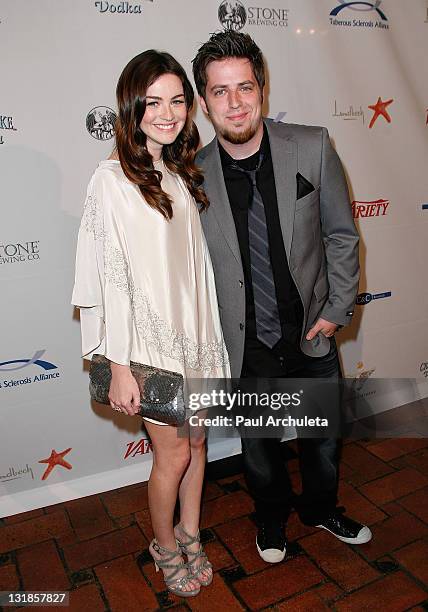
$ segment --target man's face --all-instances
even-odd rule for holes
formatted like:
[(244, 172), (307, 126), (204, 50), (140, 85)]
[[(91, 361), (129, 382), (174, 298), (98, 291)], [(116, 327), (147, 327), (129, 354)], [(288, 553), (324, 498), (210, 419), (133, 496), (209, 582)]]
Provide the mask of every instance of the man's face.
[(200, 103), (203, 109), (209, 116), (218, 136), (233, 144), (244, 144), (252, 138), (260, 127), (262, 120), (262, 93), (255, 78), (250, 61), (245, 58), (227, 58), (227, 59), (210, 62), (206, 68), (207, 80), (205, 99), (200, 96)]

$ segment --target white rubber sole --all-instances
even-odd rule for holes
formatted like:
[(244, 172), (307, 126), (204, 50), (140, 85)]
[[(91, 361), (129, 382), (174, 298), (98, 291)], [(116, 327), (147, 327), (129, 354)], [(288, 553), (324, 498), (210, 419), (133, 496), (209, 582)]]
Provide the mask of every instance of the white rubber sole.
[(322, 525), (317, 525), (316, 527), (324, 529), (328, 531), (338, 539), (344, 543), (353, 544), (364, 544), (368, 542), (372, 539), (372, 533), (370, 529), (366, 526), (361, 529), (356, 538), (348, 538), (339, 536), (324, 526)]
[(278, 549), (271, 549), (261, 550), (257, 542), (257, 537), (256, 540), (256, 545), (258, 552), (260, 556), (265, 562), (272, 563), (277, 563), (282, 562), (286, 555), (286, 548), (282, 551)]

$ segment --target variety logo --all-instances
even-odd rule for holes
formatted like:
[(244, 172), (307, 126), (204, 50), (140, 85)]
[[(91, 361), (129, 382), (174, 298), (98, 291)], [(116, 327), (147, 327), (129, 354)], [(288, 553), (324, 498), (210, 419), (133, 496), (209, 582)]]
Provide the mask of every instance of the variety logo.
[(239, 31), (244, 27), (247, 22), (249, 26), (288, 27), (288, 17), (289, 9), (281, 8), (257, 7), (253, 6), (246, 9), (240, 0), (224, 0), (220, 5), (218, 11), (218, 19), (225, 29)]
[[(12, 116), (2, 115), (0, 113), (0, 130), (7, 131), (17, 131), (13, 124), (13, 118)], [(2, 133), (0, 133), (0, 144), (4, 144), (5, 142), (4, 137)]]
[(428, 379), (428, 362), (423, 362), (420, 367), (420, 371), (426, 379), (427, 377)]
[(390, 203), (389, 200), (383, 199), (379, 199), (374, 201), (352, 201), (352, 213), (354, 219), (378, 216), (384, 216)]
[(123, 459), (127, 459), (130, 457), (134, 457), (139, 454), (147, 454), (153, 452), (152, 445), (146, 438), (142, 438), (137, 441), (133, 441), (127, 444), (127, 449), (123, 458)]
[(0, 244), (0, 264), (11, 264), (29, 261), (37, 261), (40, 259), (39, 246), (40, 241), (36, 240), (37, 241), (29, 241), (22, 243), (18, 243)]
[(46, 349), (36, 351), (32, 358), (18, 359), (0, 362), (0, 372), (8, 372), (20, 370), (31, 366), (32, 371), (36, 365), (37, 373), (33, 375), (28, 375), (24, 378), (13, 378), (0, 380), (0, 389), (5, 388), (12, 388), (18, 386), (40, 382), (44, 382), (50, 380), (60, 378), (60, 373), (57, 366), (54, 364), (45, 360), (40, 359), (46, 351)]
[(86, 126), (89, 133), (95, 139), (104, 141), (113, 138), (114, 134), (114, 127), (117, 117), (116, 113), (111, 108), (103, 106), (95, 107), (88, 113), (86, 119)]
[(337, 117), (344, 120), (362, 120), (363, 125), (365, 120), (364, 112), (361, 105), (360, 105), (359, 109), (354, 109), (354, 105), (350, 105), (346, 110), (339, 110), (338, 107), (336, 99), (334, 102), (334, 110), (333, 117)]
[[(123, 1), (118, 3), (109, 2), (105, 0), (100, 1), (95, 1), (95, 6), (99, 11), (101, 13), (133, 14), (142, 14), (142, 8), (141, 4), (137, 4), (131, 3), (127, 1)], [(153, 2), (153, 0), (147, 0), (145, 1)]]
[[(330, 24), (336, 26), (374, 28), (385, 29), (389, 29), (388, 20), (384, 12), (379, 7), (383, 0), (365, 1), (352, 1), (340, 0), (339, 5), (332, 9), (330, 13)], [(364, 13), (361, 18), (357, 18), (355, 12)], [(354, 11), (354, 17), (352, 17), (348, 11)]]
[(46, 463), (47, 467), (42, 476), (40, 480), (46, 480), (50, 474), (56, 466), (61, 466), (69, 470), (72, 469), (72, 465), (64, 459), (64, 456), (68, 454), (72, 449), (71, 447), (67, 449), (58, 453), (53, 449), (52, 450), (50, 455), (48, 458), (38, 461), (38, 463)]
[(34, 476), (32, 468), (27, 463), (24, 468), (20, 467), (9, 467), (6, 474), (0, 474), (0, 484), (23, 478), (29, 477), (34, 480)]
[(359, 294), (356, 299), (356, 304), (359, 305), (365, 305), (369, 303), (373, 300), (381, 299), (384, 298), (391, 297), (392, 294), (389, 290), (388, 292), (384, 292), (376, 294), (373, 294), (365, 292)]
[(376, 104), (367, 106), (368, 108), (374, 111), (374, 113), (369, 124), (369, 129), (371, 129), (379, 116), (384, 117), (387, 122), (391, 124), (391, 118), (389, 114), (386, 109), (394, 100), (392, 99), (386, 101), (382, 101), (382, 100), (379, 96)]

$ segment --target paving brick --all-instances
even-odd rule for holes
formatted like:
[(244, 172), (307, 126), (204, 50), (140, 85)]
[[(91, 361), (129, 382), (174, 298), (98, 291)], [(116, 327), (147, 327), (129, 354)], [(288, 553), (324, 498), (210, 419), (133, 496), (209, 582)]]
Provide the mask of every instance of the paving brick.
[(203, 496), (203, 503), (210, 500), (220, 496), (224, 494), (224, 492), (218, 484), (212, 481), (208, 481), (204, 483)]
[(93, 540), (84, 541), (64, 548), (64, 553), (67, 564), (71, 571), (75, 571), (108, 561), (117, 557), (140, 551), (147, 547), (148, 543), (137, 526), (132, 526), (127, 528), (103, 535)]
[(426, 449), (422, 451), (411, 455), (406, 455), (404, 458), (406, 464), (411, 466), (423, 473), (424, 475), (428, 474), (428, 450)]
[(107, 598), (112, 612), (123, 612), (129, 610), (137, 610), (149, 612), (159, 609), (159, 605), (153, 592), (149, 587), (132, 556), (128, 555), (102, 564), (95, 567), (95, 571)]
[(394, 516), (398, 514), (402, 511), (402, 506), (400, 506), (398, 502), (388, 502), (388, 503), (381, 506), (382, 511), (386, 513), (389, 516)]
[(379, 577), (379, 573), (374, 569), (346, 544), (340, 541), (330, 534), (324, 531), (320, 531), (316, 533), (300, 540), (300, 544), (323, 571), (340, 585), (345, 590), (350, 591), (358, 588), (374, 580)]
[(1, 531), (0, 552), (1, 553), (20, 548), (54, 538), (58, 538), (73, 533), (67, 516), (63, 508), (55, 511), (47, 515), (45, 514), (29, 520), (19, 523), (2, 527)]
[(69, 612), (105, 612), (105, 605), (96, 584), (89, 584), (70, 591), (69, 599), (70, 603), (70, 607), (66, 609)]
[(368, 448), (369, 452), (375, 455), (386, 462), (396, 458), (421, 449), (428, 447), (428, 440), (423, 438), (393, 438), (371, 445)]
[(148, 492), (147, 487), (138, 486), (136, 487), (128, 487), (107, 492), (101, 495), (108, 512), (113, 517), (118, 517), (131, 514), (144, 509), (148, 507)]
[(253, 503), (251, 497), (244, 491), (237, 491), (236, 493), (232, 493), (209, 501), (204, 504), (202, 508), (201, 523), (201, 528), (211, 527), (250, 513), (253, 509)]
[(286, 531), (287, 538), (289, 542), (300, 539), (300, 538), (310, 534), (318, 531), (318, 528), (310, 526), (305, 525), (301, 522), (297, 513), (296, 512), (292, 512), (289, 517), (287, 524)]
[(423, 583), (428, 584), (428, 540), (420, 540), (402, 548), (394, 553), (393, 555), (401, 565), (405, 567), (409, 572)]
[(70, 587), (70, 583), (59, 555), (56, 547), (53, 541), (48, 541), (17, 551), (17, 562), (23, 582), (23, 589), (28, 591), (35, 590), (68, 590)]
[(113, 530), (114, 526), (113, 522), (107, 513), (103, 505), (99, 496), (94, 495), (67, 502), (65, 505), (73, 527), (79, 539), (83, 540), (95, 537), (99, 535)]
[(209, 542), (204, 545), (204, 549), (210, 562), (212, 563), (214, 572), (231, 566), (236, 563), (233, 558), (221, 543), (217, 541), (212, 541), (214, 542)]
[(202, 587), (199, 595), (193, 598), (188, 598), (187, 603), (192, 611), (197, 612), (214, 612), (225, 611), (230, 612), (241, 611), (245, 609), (236, 598), (231, 591), (226, 585), (220, 575), (215, 574), (212, 584), (207, 588)]
[(323, 581), (324, 577), (315, 566), (305, 557), (301, 556), (257, 573), (249, 577), (240, 580), (234, 583), (234, 588), (250, 608), (254, 610), (273, 604), (284, 598), (305, 590)]
[(428, 485), (428, 478), (413, 468), (406, 468), (363, 485), (360, 487), (360, 491), (372, 501), (376, 504), (383, 504), (400, 498), (416, 490)]
[(415, 492), (405, 497), (400, 499), (399, 503), (422, 520), (428, 524), (428, 487)]
[(370, 560), (376, 559), (394, 550), (396, 550), (428, 534), (428, 527), (416, 518), (405, 511), (395, 516), (390, 517), (381, 523), (372, 526), (373, 539), (368, 543), (359, 546), (359, 550)]
[(392, 472), (392, 468), (369, 452), (358, 444), (353, 443), (343, 446), (342, 452), (341, 464), (346, 464), (354, 470), (353, 474), (348, 475), (348, 479), (354, 484), (359, 485)]
[(316, 589), (294, 597), (276, 605), (273, 609), (276, 612), (324, 612), (330, 610), (330, 609), (319, 595)]
[(331, 582), (328, 582), (316, 588), (317, 592), (326, 603), (329, 604), (343, 595), (343, 590), (341, 589), (335, 584)]
[(5, 590), (19, 590), (19, 578), (17, 574), (16, 568), (14, 564), (8, 564), (0, 567), (0, 591)]
[(247, 517), (243, 517), (216, 527), (215, 531), (222, 541), (232, 553), (235, 558), (248, 574), (265, 568), (269, 565), (261, 559), (257, 551), (255, 542), (257, 531), (255, 524)]
[(372, 525), (377, 522), (386, 518), (387, 515), (383, 512), (375, 505), (362, 495), (351, 485), (342, 481), (339, 483), (339, 490), (338, 494), (340, 504), (346, 507), (346, 513), (355, 520), (368, 525)]
[(153, 538), (154, 536), (151, 523), (150, 513), (148, 509), (146, 509), (135, 513), (135, 519), (147, 540), (149, 543)]
[(402, 572), (396, 572), (365, 587), (348, 596), (344, 599), (336, 602), (335, 607), (338, 612), (360, 612), (364, 610), (370, 611), (380, 609), (390, 612), (402, 612), (426, 599), (426, 592), (424, 591)]
[(28, 520), (32, 518), (35, 518), (44, 514), (43, 508), (33, 510), (29, 511), (13, 515), (13, 516), (6, 517), (2, 520), (4, 520), (5, 524), (9, 525), (19, 523), (23, 521)]

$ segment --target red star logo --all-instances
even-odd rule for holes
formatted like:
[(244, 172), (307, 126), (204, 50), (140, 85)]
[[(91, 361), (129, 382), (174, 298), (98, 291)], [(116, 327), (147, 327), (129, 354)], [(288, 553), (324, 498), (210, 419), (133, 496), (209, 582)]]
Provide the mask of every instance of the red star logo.
[(391, 118), (385, 108), (390, 105), (394, 101), (391, 99), (386, 101), (382, 101), (380, 97), (378, 97), (377, 103), (373, 105), (369, 105), (368, 108), (374, 111), (374, 114), (371, 120), (369, 125), (369, 129), (372, 128), (375, 122), (381, 114), (386, 120), (389, 124), (391, 122)]
[(50, 457), (46, 459), (40, 460), (39, 463), (44, 463), (49, 464), (45, 471), (41, 479), (43, 480), (47, 479), (49, 475), (52, 471), (56, 465), (60, 465), (68, 469), (72, 469), (72, 465), (66, 461), (62, 458), (72, 450), (71, 447), (58, 453), (54, 450), (52, 450)]

